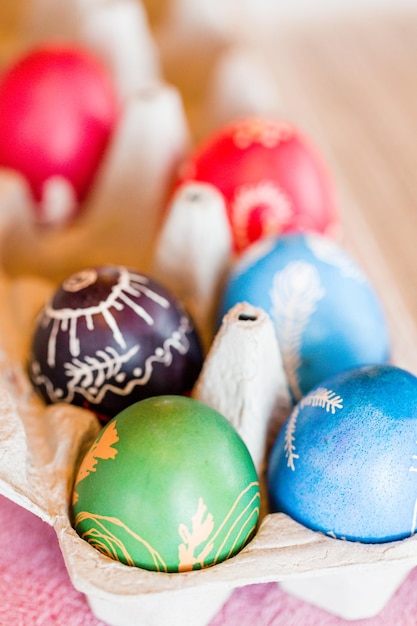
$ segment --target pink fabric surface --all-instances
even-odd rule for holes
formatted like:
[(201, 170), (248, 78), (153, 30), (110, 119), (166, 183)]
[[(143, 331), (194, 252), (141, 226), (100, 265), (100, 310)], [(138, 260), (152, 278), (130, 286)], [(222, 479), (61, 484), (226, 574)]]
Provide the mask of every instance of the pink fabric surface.
[[(0, 626), (104, 626), (102, 622), (93, 616), (83, 596), (74, 589), (67, 574), (54, 531), (33, 515), (0, 496), (0, 537), (2, 549), (0, 560)], [(417, 569), (415, 569), (399, 589), (379, 615), (370, 619), (351, 622), (336, 617), (286, 594), (276, 584), (256, 585), (236, 590), (226, 604), (212, 621), (210, 626), (339, 626), (350, 624), (356, 626), (417, 626)], [(147, 626), (138, 620), (138, 626)]]

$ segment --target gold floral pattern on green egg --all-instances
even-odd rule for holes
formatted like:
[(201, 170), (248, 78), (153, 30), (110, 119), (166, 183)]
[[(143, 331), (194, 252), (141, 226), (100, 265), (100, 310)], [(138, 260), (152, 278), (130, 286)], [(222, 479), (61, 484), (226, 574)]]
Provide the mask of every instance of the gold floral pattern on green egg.
[(258, 523), (260, 504), (259, 483), (251, 457), (241, 438), (225, 418), (203, 403), (182, 396), (160, 396), (139, 402), (126, 409), (105, 427), (87, 453), (80, 467), (74, 487), (73, 502), (74, 526), (80, 536), (109, 557), (126, 564), (164, 572), (181, 572), (213, 565), (234, 555), (253, 537)]

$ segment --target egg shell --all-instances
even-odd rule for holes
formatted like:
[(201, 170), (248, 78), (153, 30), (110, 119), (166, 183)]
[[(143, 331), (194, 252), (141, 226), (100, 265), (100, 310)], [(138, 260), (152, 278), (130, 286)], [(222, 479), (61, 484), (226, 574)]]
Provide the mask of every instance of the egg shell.
[(78, 203), (82, 201), (88, 192), (117, 120), (119, 107), (118, 99), (109, 74), (91, 53), (73, 45), (53, 43), (39, 46), (20, 58), (5, 72), (0, 81), (0, 166), (16, 170), (25, 177), (37, 202), (42, 200), (45, 182), (52, 177), (63, 178), (71, 184)]
[(258, 522), (260, 499), (258, 478), (248, 450), (237, 432), (223, 416), (207, 405), (191, 398), (176, 396), (162, 396), (141, 401), (129, 407), (107, 424), (83, 460), (75, 482), (73, 511), (74, 525), (79, 535), (107, 555), (126, 564), (162, 572), (188, 571), (215, 564), (235, 554), (252, 537)]
[(99, 414), (104, 421), (134, 402), (146, 397), (168, 393), (184, 393), (191, 389), (201, 369), (203, 358), (200, 342), (190, 317), (177, 299), (157, 282), (131, 268), (110, 265), (83, 269), (64, 280), (40, 313), (34, 330), (29, 361), (29, 372), (33, 385), (47, 403), (65, 402), (89, 408)]
[(273, 320), (283, 358), (284, 366), (292, 393), (297, 400), (322, 380), (351, 367), (387, 362), (390, 352), (390, 339), (384, 311), (377, 294), (359, 266), (348, 253), (332, 239), (321, 235), (312, 234), (289, 234), (263, 241), (249, 249), (236, 265), (230, 276), (224, 291), (220, 312), (220, 318), (237, 303), (245, 301), (266, 311)]
[(417, 524), (417, 378), (405, 370), (391, 365), (376, 365), (350, 370), (325, 381), (304, 397), (293, 411), (278, 437), (271, 453), (268, 472), (268, 490), (272, 510), (284, 512), (306, 526), (338, 538), (371, 543), (399, 540), (414, 534)]
[(229, 123), (205, 140), (181, 167), (179, 182), (193, 180), (212, 184), (220, 190), (225, 198), (236, 252), (240, 252), (262, 237), (284, 232), (303, 231), (333, 232), (337, 229), (339, 218), (330, 177), (320, 155), (313, 145), (293, 125), (274, 119), (251, 117)]

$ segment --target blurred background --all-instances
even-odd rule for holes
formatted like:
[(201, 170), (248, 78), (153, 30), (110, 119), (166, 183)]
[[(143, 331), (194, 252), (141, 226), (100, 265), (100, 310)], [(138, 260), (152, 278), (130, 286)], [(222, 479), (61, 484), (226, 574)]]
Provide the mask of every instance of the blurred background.
[[(335, 181), (343, 220), (343, 237), (347, 245), (365, 266), (380, 292), (392, 321), (396, 350), (403, 365), (417, 371), (413, 346), (417, 346), (417, 301), (415, 297), (415, 233), (417, 229), (417, 183), (415, 178), (417, 121), (417, 8), (415, 0), (326, 0), (313, 3), (305, 0), (175, 0), (94, 0), (16, 0), (12, 3), (2, 2), (0, 10), (0, 63), (3, 67), (25, 46), (48, 37), (70, 38), (75, 36), (79, 14), (114, 4), (138, 6), (143, 10), (142, 38), (149, 37), (146, 44), (133, 49), (135, 64), (123, 85), (127, 94), (156, 78), (176, 87), (182, 100), (193, 142), (197, 142), (225, 121), (249, 113), (279, 116), (299, 125), (318, 145), (328, 162)], [(123, 31), (111, 22), (106, 31), (123, 48)], [(92, 38), (91, 31), (85, 35), (99, 51), (104, 46), (106, 34)], [(157, 68), (146, 71), (154, 61)]]

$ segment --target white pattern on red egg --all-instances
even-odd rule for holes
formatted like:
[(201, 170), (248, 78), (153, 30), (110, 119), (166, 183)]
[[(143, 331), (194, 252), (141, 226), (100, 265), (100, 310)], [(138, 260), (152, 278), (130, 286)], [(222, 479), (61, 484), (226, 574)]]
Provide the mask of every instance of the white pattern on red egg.
[(282, 121), (254, 117), (233, 122), (218, 130), (192, 153), (179, 171), (179, 183), (194, 180), (210, 183), (218, 188), (224, 196), (236, 252), (241, 252), (254, 242), (266, 236), (288, 232), (312, 231), (332, 234), (336, 230), (339, 220), (330, 177), (318, 152), (296, 128)]

